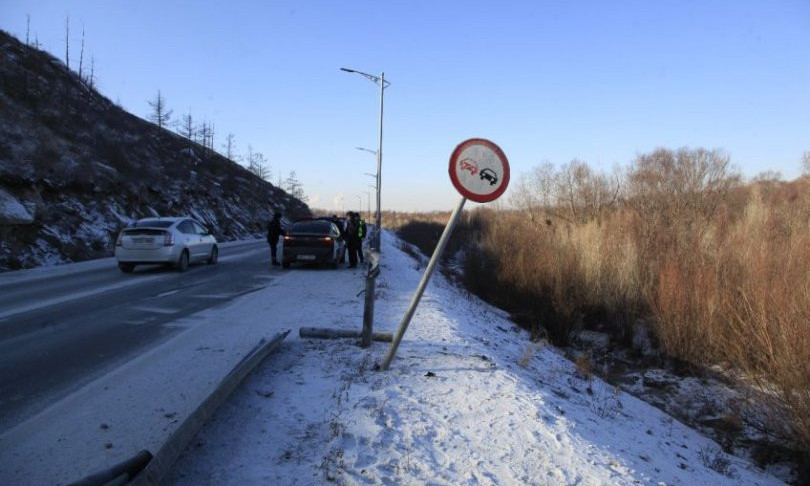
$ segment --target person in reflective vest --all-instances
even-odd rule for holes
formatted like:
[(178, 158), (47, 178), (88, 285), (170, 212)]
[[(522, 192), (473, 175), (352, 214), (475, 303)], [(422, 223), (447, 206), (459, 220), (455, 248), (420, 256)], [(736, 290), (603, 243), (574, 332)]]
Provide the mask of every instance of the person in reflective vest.
[(360, 263), (364, 263), (363, 242), (367, 234), (366, 223), (363, 219), (362, 220), (357, 212), (355, 214), (359, 220), (358, 225), (358, 234), (360, 241), (358, 248), (358, 255)]

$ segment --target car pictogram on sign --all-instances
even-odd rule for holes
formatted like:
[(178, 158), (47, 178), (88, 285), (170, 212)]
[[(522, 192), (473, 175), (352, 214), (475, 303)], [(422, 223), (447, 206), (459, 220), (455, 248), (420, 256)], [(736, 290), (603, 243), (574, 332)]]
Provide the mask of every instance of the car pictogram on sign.
[(465, 170), (469, 171), (472, 176), (476, 175), (479, 169), (477, 163), (473, 159), (467, 158), (460, 161), (460, 166), (461, 170)]
[(485, 179), (489, 181), (490, 185), (495, 185), (498, 181), (498, 176), (492, 169), (486, 168), (481, 171), (479, 176), (481, 180), (485, 180)]

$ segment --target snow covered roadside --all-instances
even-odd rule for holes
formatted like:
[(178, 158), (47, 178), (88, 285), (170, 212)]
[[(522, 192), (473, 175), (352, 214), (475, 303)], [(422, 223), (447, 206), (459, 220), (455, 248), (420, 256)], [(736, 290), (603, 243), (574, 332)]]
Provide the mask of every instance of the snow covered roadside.
[[(284, 296), (300, 296), (274, 308), (273, 318), (294, 329), (284, 344), (255, 371), (211, 420), (177, 464), (167, 482), (176, 485), (265, 484), (556, 484), (783, 484), (742, 459), (724, 454), (719, 445), (643, 402), (599, 380), (577, 377), (574, 365), (552, 348), (528, 342), (526, 333), (512, 324), (504, 313), (485, 304), (435, 274), (389, 371), (374, 371), (390, 345), (377, 342), (365, 351), (352, 340), (302, 340), (295, 329), (308, 326), (360, 329), (362, 318), (362, 273), (344, 270), (333, 273), (303, 270), (313, 278), (287, 279)], [(399, 250), (396, 238), (385, 232), (375, 315), (375, 331), (395, 332), (421, 275), (419, 264)], [(271, 286), (259, 293), (268, 301), (281, 298)], [(334, 277), (349, 277), (339, 285), (332, 285)]]

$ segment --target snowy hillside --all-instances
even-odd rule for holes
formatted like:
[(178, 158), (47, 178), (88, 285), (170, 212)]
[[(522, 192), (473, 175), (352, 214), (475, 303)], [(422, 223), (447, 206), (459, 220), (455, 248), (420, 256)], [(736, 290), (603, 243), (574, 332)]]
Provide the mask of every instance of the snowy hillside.
[(261, 233), (273, 210), (281, 210), (288, 215), (308, 215), (309, 209), (305, 204), (235, 163), (204, 147), (127, 113), (89, 86), (53, 56), (25, 45), (0, 30), (0, 212), (0, 271), (111, 256), (116, 233), (135, 218), (158, 215), (190, 215), (209, 225), (220, 240), (229, 240)]
[[(516, 327), (505, 314), (452, 285), (441, 275), (434, 276), (389, 371), (374, 371), (390, 345), (378, 342), (365, 351), (352, 340), (330, 341), (298, 338), (296, 328), (311, 326), (357, 329), (362, 325), (362, 271), (327, 272), (304, 269), (230, 307), (228, 316), (219, 316), (220, 321), (265, 319), (269, 328), (294, 329), (279, 351), (267, 359), (216, 414), (175, 467), (168, 483), (179, 485), (264, 484), (433, 484), (437, 485), (680, 484), (783, 484), (743, 459), (725, 454), (719, 445), (657, 409), (601, 381), (578, 375), (575, 366), (546, 344), (529, 342), (526, 332)], [(398, 248), (403, 243), (385, 232), (374, 331), (395, 332), (421, 275), (420, 265)]]

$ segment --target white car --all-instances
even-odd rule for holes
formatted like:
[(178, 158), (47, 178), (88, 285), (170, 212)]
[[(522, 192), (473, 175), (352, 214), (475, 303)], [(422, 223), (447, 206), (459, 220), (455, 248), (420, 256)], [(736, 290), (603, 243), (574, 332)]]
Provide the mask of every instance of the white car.
[(116, 241), (115, 254), (120, 270), (130, 274), (138, 264), (170, 264), (175, 266), (182, 272), (186, 270), (191, 262), (205, 261), (210, 264), (215, 264), (218, 259), (218, 250), (216, 238), (200, 223), (189, 217), (157, 217), (141, 219), (121, 231)]

